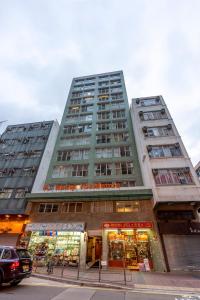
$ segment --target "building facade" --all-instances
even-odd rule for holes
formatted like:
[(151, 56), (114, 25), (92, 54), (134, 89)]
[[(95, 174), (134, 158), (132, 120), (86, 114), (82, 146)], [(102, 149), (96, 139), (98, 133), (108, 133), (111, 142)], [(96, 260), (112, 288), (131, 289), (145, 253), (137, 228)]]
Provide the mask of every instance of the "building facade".
[(197, 175), (200, 181), (200, 160), (195, 167), (195, 170)]
[(54, 146), (58, 130), (58, 123), (53, 121), (45, 121), (41, 122), (7, 126), (5, 132), (1, 135), (0, 144), (0, 244), (15, 245), (19, 236), (28, 220), (28, 216), (25, 214), (26, 204), (26, 194), (31, 192), (35, 180), (40, 181), (45, 180), (48, 167), (47, 163), (44, 167), (41, 163), (47, 155), (52, 155), (52, 148), (50, 145)]
[(27, 234), (30, 238), (29, 248), (35, 255), (40, 256), (41, 264), (47, 255), (53, 256), (54, 262), (60, 264), (61, 258), (72, 264), (80, 263), (82, 267), (93, 265), (101, 257), (104, 266), (115, 267), (123, 267), (124, 261), (127, 268), (138, 270), (144, 265), (144, 259), (149, 268), (156, 270), (164, 270), (164, 265), (152, 209), (152, 193), (151, 188), (146, 188), (143, 183), (132, 126), (124, 79), (122, 71), (114, 72), (74, 78), (71, 85), (58, 136), (46, 181), (43, 190), (28, 195), (29, 204), (26, 212), (30, 214), (30, 224), (26, 227)]
[(199, 205), (200, 207), (200, 188), (199, 181), (184, 145), (162, 96), (154, 96), (150, 97), (136, 98), (132, 100), (131, 110), (133, 126), (135, 134), (141, 169), (145, 186), (152, 188), (155, 208), (155, 216), (157, 220), (160, 235), (166, 262), (167, 270), (200, 270), (200, 258), (199, 254), (200, 240)]

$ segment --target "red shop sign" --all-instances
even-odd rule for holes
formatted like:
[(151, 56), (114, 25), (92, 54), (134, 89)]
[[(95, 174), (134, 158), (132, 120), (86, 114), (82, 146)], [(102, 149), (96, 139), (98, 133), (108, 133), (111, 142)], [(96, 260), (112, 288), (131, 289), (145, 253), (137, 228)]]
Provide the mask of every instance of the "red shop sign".
[(153, 226), (153, 222), (149, 221), (147, 222), (118, 222), (112, 223), (114, 222), (109, 222), (103, 223), (103, 228), (106, 229), (120, 229), (137, 228), (152, 228)]

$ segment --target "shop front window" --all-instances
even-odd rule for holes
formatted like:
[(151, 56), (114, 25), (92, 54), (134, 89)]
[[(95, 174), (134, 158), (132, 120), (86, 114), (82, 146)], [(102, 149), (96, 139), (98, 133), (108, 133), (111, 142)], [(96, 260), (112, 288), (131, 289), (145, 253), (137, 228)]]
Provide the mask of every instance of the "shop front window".
[(139, 210), (139, 202), (137, 201), (120, 201), (116, 203), (116, 212), (124, 213), (133, 212), (138, 212)]
[(147, 260), (151, 268), (152, 266), (152, 260), (150, 248), (149, 235), (148, 230), (139, 230), (135, 229), (131, 230), (123, 230), (119, 229), (117, 230), (108, 232), (108, 244), (109, 248), (108, 259), (108, 263), (110, 267), (123, 267), (124, 265), (129, 269), (136, 270), (140, 270), (144, 264)]
[(33, 257), (33, 263), (38, 265), (36, 267), (45, 266), (51, 259), (51, 263), (55, 266), (61, 266), (66, 265), (77, 266), (79, 261), (80, 245), (81, 232), (54, 231), (37, 231), (32, 233), (30, 239), (28, 250)]

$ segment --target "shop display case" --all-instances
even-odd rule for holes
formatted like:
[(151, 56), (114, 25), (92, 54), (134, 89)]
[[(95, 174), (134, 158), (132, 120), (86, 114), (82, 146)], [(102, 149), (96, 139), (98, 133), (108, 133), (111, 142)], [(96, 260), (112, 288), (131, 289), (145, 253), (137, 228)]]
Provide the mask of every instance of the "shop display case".
[(45, 265), (50, 259), (54, 266), (65, 265), (70, 265), (74, 266), (78, 265), (80, 248), (80, 232), (50, 232), (50, 236), (48, 232), (34, 232), (31, 236), (29, 246), (29, 251), (33, 256), (38, 265)]
[(109, 251), (108, 255), (109, 261), (109, 267), (122, 267), (124, 266), (129, 269), (139, 271), (141, 263), (142, 265), (147, 258), (150, 262), (152, 261), (149, 243), (149, 237), (147, 231), (127, 230), (121, 231), (112, 231), (108, 232), (108, 245)]

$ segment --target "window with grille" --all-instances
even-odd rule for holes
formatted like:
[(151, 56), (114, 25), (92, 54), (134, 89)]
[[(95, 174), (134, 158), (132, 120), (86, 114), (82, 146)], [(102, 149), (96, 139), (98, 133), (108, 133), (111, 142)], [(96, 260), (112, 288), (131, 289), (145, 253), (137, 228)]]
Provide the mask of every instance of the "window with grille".
[(173, 144), (171, 145), (167, 145), (149, 146), (147, 147), (150, 158), (170, 157), (178, 157), (182, 156), (182, 151), (181, 153), (180, 145), (178, 144)]
[(176, 169), (154, 169), (152, 170), (154, 177), (156, 185), (183, 185), (192, 184), (193, 182), (192, 176), (188, 168), (180, 168)]

